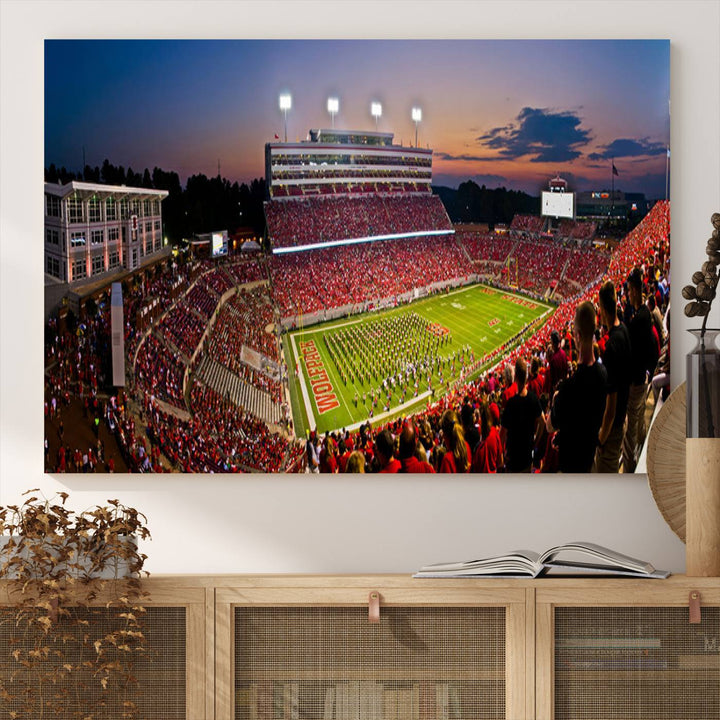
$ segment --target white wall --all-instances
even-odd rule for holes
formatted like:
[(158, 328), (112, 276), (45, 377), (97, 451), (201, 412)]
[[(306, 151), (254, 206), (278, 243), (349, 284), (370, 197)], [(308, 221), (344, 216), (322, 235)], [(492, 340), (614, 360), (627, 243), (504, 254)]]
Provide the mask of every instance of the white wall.
[(328, 37), (667, 38), (671, 39), (673, 332), (674, 384), (683, 378), (682, 358), (689, 348), (679, 290), (703, 260), (711, 213), (720, 209), (720, 2), (697, 2), (573, 2), (448, 2), (380, 3), (145, 3), (92, 4), (3, 2), (0, 6), (1, 137), (0, 390), (0, 503), (16, 502), (24, 489), (39, 487), (47, 494), (66, 488), (78, 509), (115, 497), (146, 512), (155, 540), (145, 548), (152, 573), (289, 572), (406, 572), (433, 560), (460, 559), (521, 547), (541, 548), (567, 540), (590, 539), (651, 560), (657, 565), (680, 573), (684, 568), (684, 546), (667, 527), (656, 508), (644, 477), (610, 476), (422, 478), (227, 477), (199, 476), (43, 476), (42, 350), (43, 284), (42, 267), (43, 39), (110, 37)]

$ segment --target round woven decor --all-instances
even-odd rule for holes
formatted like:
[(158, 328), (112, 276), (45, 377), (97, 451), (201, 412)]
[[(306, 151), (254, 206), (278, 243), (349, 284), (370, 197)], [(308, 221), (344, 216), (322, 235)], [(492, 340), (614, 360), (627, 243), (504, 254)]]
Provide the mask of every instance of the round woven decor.
[(659, 510), (670, 527), (684, 543), (686, 539), (686, 491), (685, 486), (686, 466), (686, 386), (683, 382), (669, 397), (660, 409), (648, 435), (647, 462), (647, 472), (650, 488)]

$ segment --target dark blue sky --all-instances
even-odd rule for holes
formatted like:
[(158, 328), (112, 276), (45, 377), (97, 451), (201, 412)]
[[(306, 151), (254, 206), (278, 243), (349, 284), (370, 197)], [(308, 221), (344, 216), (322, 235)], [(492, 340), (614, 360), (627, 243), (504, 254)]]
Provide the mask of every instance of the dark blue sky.
[(219, 159), (223, 177), (244, 182), (264, 174), (263, 144), (283, 133), (283, 117), (277, 102), (282, 91), (291, 92), (294, 104), (288, 115), (288, 139), (304, 139), (309, 128), (330, 126), (326, 97), (338, 95), (341, 108), (334, 121), (337, 128), (364, 129), (375, 127), (369, 109), (373, 99), (384, 104), (378, 129), (394, 133), (397, 142), (414, 143), (415, 128), (409, 113), (414, 105), (424, 110), (418, 133), (419, 144), (435, 149), (434, 183), (453, 185), (470, 178), (490, 186), (502, 185), (537, 193), (557, 171), (569, 179), (576, 190), (605, 188), (610, 185), (610, 158), (618, 169), (616, 188), (664, 196), (666, 152), (669, 141), (669, 41), (446, 41), (432, 40), (374, 41), (243, 40), (235, 41), (45, 41), (45, 162), (79, 170), (84, 150), (88, 164), (100, 166), (105, 158), (136, 171), (157, 166), (178, 172), (183, 180), (193, 173), (216, 174)]

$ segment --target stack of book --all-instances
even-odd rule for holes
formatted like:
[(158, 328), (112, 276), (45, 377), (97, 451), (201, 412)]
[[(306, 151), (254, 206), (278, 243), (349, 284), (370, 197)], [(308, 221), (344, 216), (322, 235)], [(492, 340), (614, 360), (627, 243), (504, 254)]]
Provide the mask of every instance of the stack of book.
[(555, 646), (556, 652), (555, 659), (557, 671), (572, 671), (576, 670), (591, 671), (618, 670), (665, 670), (669, 667), (667, 655), (662, 652), (660, 638), (631, 637), (569, 637), (556, 639)]
[[(348, 681), (335, 683), (325, 688), (321, 714), (313, 713), (313, 717), (331, 720), (448, 720), (462, 716), (459, 690), (457, 686), (447, 682), (409, 682), (395, 681), (386, 683), (369, 681)], [(252, 720), (299, 720), (307, 714), (300, 714), (300, 683), (285, 681), (251, 683), (246, 687), (236, 690), (236, 706), (238, 716)], [(311, 686), (305, 688), (311, 696), (319, 691)], [(308, 704), (318, 708), (317, 694), (313, 702)]]

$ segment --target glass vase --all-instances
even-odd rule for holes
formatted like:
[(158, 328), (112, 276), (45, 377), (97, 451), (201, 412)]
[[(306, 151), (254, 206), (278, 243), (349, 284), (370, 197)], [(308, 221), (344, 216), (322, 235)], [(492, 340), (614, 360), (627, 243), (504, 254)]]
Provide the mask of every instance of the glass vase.
[(720, 330), (707, 328), (703, 336), (701, 330), (688, 330), (696, 338), (696, 347), (687, 355), (687, 438), (720, 438), (720, 351), (716, 343)]

